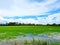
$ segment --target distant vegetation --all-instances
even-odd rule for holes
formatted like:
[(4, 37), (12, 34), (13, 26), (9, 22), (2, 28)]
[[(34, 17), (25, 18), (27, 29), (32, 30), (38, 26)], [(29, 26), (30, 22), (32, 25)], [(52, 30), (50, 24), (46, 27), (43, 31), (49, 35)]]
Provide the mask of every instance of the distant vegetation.
[(5, 24), (0, 24), (0, 26), (60, 26), (60, 24), (52, 23), (54, 24), (45, 24), (47, 25), (41, 24), (34, 24), (28, 23), (30, 24), (20, 23), (14, 22), (10, 22)]

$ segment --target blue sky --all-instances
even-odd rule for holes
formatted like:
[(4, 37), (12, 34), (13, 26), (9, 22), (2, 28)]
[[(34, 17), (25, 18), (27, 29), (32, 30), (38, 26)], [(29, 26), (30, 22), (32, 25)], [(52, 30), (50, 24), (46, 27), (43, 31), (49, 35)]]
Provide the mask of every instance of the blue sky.
[(29, 23), (40, 24), (45, 24), (49, 23), (50, 24), (55, 23), (60, 24), (60, 0), (0, 0), (0, 23), (13, 22), (25, 23)]

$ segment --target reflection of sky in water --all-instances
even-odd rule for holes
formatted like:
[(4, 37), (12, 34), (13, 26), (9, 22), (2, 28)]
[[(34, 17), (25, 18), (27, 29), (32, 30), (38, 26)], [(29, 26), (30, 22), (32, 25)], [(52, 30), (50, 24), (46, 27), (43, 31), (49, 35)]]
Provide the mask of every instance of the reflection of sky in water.
[[(48, 35), (36, 35), (38, 36), (30, 34), (26, 34), (25, 37), (31, 38), (30, 37), (35, 39), (39, 38), (37, 39), (47, 40), (56, 41), (60, 41), (60, 40), (53, 37), (51, 37)], [(55, 36), (59, 35), (56, 33), (55, 33), (56, 35)]]
[(30, 42), (34, 40), (32, 39), (36, 40), (40, 41), (38, 40), (42, 41), (46, 41), (44, 40), (49, 41), (56, 42), (60, 42), (60, 40), (55, 38), (54, 38), (55, 35), (57, 38), (60, 34), (58, 33), (50, 33), (54, 36), (53, 37), (51, 37), (49, 35), (45, 34), (40, 34), (36, 35), (32, 34), (25, 34), (25, 36), (21, 35), (23, 36), (19, 36), (14, 39), (10, 39), (6, 40), (7, 39), (3, 40), (2, 39), (2, 44), (0, 40), (0, 45), (5, 45), (7, 40), (8, 44), (8, 45), (12, 43), (10, 42), (14, 43), (15, 41), (19, 43), (22, 42), (26, 41)]

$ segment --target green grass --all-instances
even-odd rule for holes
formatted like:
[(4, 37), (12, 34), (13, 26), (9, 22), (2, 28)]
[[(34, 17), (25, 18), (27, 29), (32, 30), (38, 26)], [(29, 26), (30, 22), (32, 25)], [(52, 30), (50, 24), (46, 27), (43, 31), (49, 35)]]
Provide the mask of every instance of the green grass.
[(20, 35), (29, 34), (38, 34), (43, 33), (56, 32), (60, 32), (60, 26), (0, 26), (0, 39), (9, 38), (13, 38)]
[[(48, 33), (50, 36), (51, 34), (50, 33), (52, 32), (56, 32), (60, 33), (60, 26), (0, 26), (0, 39), (7, 39), (8, 40), (12, 38), (16, 38), (14, 37), (23, 35), (24, 36), (26, 34), (34, 34), (35, 35), (40, 34), (44, 34)], [(46, 42), (40, 41), (41, 40), (36, 41), (33, 39), (34, 40), (30, 42), (32, 43), (30, 43), (27, 41), (24, 42), (24, 45), (31, 45), (31, 44), (34, 45), (60, 45), (60, 42), (54, 43), (56, 42), (52, 42), (49, 44), (45, 41)], [(15, 44), (16, 45), (19, 43)], [(1, 41), (2, 40), (0, 40), (0, 41)], [(41, 42), (42, 42), (42, 43), (41, 44)], [(9, 44), (10, 44), (10, 43), (9, 42)], [(11, 42), (11, 44), (12, 44), (12, 43)]]

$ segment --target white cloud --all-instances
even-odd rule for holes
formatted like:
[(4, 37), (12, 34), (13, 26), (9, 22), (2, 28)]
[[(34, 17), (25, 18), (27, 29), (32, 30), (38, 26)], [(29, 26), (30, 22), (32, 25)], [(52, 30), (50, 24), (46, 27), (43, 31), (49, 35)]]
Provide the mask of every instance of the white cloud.
[[(60, 13), (54, 13), (56, 14), (49, 15), (46, 19), (47, 23), (51, 23), (49, 24), (56, 23), (60, 23)], [(54, 17), (57, 18), (53, 20)]]
[[(60, 23), (60, 13), (55, 13), (56, 14), (48, 15), (48, 17), (46, 17), (46, 19), (41, 17), (37, 17), (37, 20), (34, 19), (32, 18), (27, 18), (27, 19), (19, 18), (19, 19), (13, 19), (13, 18), (10, 18), (10, 19), (5, 19), (5, 18), (3, 18), (5, 16), (5, 17), (8, 16), (8, 17), (11, 16), (12, 17), (12, 16), (26, 16), (27, 15), (27, 16), (33, 16), (34, 15), (34, 16), (41, 15), (41, 14), (45, 14), (46, 15), (47, 13), (46, 12), (48, 12), (56, 9), (59, 9), (60, 7), (59, 4), (60, 4), (60, 2), (57, 2), (57, 0), (45, 0), (46, 1), (40, 2), (41, 3), (37, 2), (37, 0), (35, 2), (31, 2), (29, 0), (12, 0), (10, 2), (12, 1), (13, 2), (12, 5), (10, 5), (8, 9), (7, 8), (5, 9), (5, 8), (0, 8), (0, 15), (1, 17), (0, 17), (0, 22), (21, 22), (21, 23), (34, 23), (37, 24), (38, 23), (39, 24), (40, 23), (40, 24), (47, 24), (48, 23), (52, 24), (52, 23)], [(53, 20), (54, 17), (56, 17), (56, 19)], [(6, 0), (7, 1), (7, 0)], [(9, 2), (9, 1), (8, 1)], [(4, 4), (4, 3), (3, 3)], [(10, 4), (10, 3), (9, 3)], [(46, 14), (45, 13), (46, 13)]]
[[(24, 18), (26, 19), (22, 18), (17, 19), (11, 18), (7, 19), (7, 18), (0, 17), (0, 22), (6, 22), (4, 23), (9, 22), (15, 22), (29, 24), (27, 23), (36, 24), (54, 24), (52, 23), (60, 24), (60, 13), (56, 13), (56, 14), (49, 15), (48, 17), (37, 17), (37, 20), (33, 18)], [(55, 18), (55, 19), (54, 20), (54, 18)]]
[[(52, 7), (51, 9), (46, 6), (48, 5), (56, 2), (58, 0), (47, 0), (44, 2), (38, 3), (36, 2), (30, 3), (26, 0), (14, 0), (12, 5), (11, 5), (9, 9), (0, 9), (0, 15), (5, 16), (24, 16), (29, 15), (27, 16), (32, 15), (41, 15), (41, 14), (52, 10)], [(57, 5), (56, 4), (56, 6), (57, 6)]]
[(9, 18), (9, 19), (1, 17), (0, 18), (0, 23), (4, 23), (15, 22), (28, 24), (30, 23), (33, 24), (39, 24), (38, 20), (36, 20), (32, 18), (25, 19), (21, 18), (17, 19)]
[(0, 17), (0, 21), (4, 20), (4, 18), (2, 17)]
[(13, 19), (9, 19), (5, 21), (10, 22), (14, 22), (23, 23), (27, 24), (31, 23), (32, 24), (39, 24), (38, 20), (36, 20), (32, 18), (25, 19), (21, 18), (15, 20)]
[(0, 21), (1, 25), (2, 23), (6, 23), (6, 20), (2, 17), (0, 15)]
[(39, 24), (38, 20), (36, 20), (32, 18), (25, 19), (21, 18), (16, 21), (18, 22), (27, 24), (31, 23), (32, 24)]
[(38, 20), (39, 24), (47, 24), (47, 22), (45, 18), (39, 17), (38, 16)]

